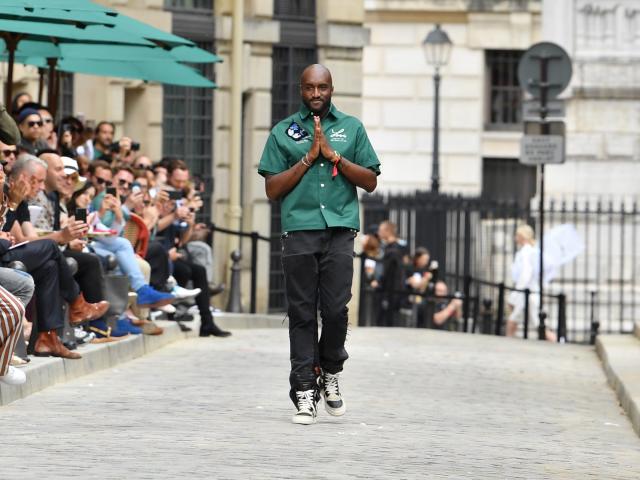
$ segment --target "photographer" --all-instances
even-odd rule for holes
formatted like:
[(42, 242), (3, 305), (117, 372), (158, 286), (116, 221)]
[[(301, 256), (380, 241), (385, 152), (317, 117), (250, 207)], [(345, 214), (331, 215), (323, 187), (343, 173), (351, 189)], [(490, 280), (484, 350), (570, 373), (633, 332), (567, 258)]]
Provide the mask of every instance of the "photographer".
[(416, 326), (419, 328), (426, 328), (426, 320), (424, 312), (424, 307), (426, 303), (426, 299), (425, 295), (431, 294), (434, 289), (434, 283), (436, 279), (438, 266), (437, 261), (430, 261), (430, 252), (425, 247), (418, 247), (415, 251), (413, 258), (411, 267), (407, 269), (406, 284), (416, 295), (411, 295), (410, 300), (412, 304), (417, 305), (417, 317)]
[(77, 149), (83, 144), (83, 136), (84, 126), (80, 120), (71, 116), (63, 118), (60, 122), (57, 135), (58, 137), (60, 154), (67, 157), (76, 158), (78, 155)]
[(449, 299), (449, 293), (447, 284), (442, 280), (435, 282), (434, 293), (435, 297), (432, 321), (430, 327), (436, 329), (452, 331), (459, 331), (459, 322), (462, 316), (462, 299), (457, 297), (461, 296), (457, 292), (455, 298)]

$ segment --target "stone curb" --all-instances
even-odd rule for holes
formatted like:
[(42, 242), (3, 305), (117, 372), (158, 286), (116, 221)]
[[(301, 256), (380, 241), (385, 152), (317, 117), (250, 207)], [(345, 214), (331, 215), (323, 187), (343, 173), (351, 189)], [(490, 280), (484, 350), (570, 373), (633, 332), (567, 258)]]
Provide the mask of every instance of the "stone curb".
[[(82, 345), (77, 350), (82, 356), (81, 360), (68, 360), (50, 357), (31, 357), (30, 363), (22, 368), (27, 376), (27, 382), (20, 386), (11, 386), (0, 383), (0, 406), (19, 400), (50, 386), (118, 365), (150, 353), (176, 341), (197, 336), (200, 323), (197, 319), (183, 324), (193, 329), (189, 332), (182, 332), (175, 321), (155, 321), (158, 325), (164, 328), (164, 333), (158, 336), (134, 335), (112, 343)], [(284, 315), (250, 314), (241, 313), (237, 314), (222, 312), (215, 314), (215, 323), (223, 329), (272, 328), (285, 328), (288, 324), (285, 320), (283, 324)]]
[(602, 362), (607, 379), (614, 390), (622, 407), (627, 414), (636, 433), (640, 436), (640, 342), (637, 337), (630, 335), (598, 335), (596, 343), (596, 350)]
[(164, 328), (164, 333), (158, 336), (132, 335), (116, 342), (99, 344), (91, 344), (80, 346), (77, 351), (82, 355), (82, 359), (76, 360), (71, 360), (49, 357), (31, 357), (31, 362), (22, 368), (27, 376), (27, 382), (20, 386), (12, 386), (0, 383), (0, 405), (5, 405), (30, 395), (55, 384), (71, 380), (101, 370), (109, 368), (152, 352), (176, 341), (196, 336), (199, 328), (199, 321), (189, 322), (192, 332), (182, 332), (176, 322), (166, 321), (157, 321), (158, 325)]

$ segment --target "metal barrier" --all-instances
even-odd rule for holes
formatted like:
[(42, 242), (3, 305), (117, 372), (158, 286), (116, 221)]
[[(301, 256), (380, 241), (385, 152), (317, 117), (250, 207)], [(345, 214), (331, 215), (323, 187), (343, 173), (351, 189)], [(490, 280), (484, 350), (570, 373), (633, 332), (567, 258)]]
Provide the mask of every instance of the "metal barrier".
[[(251, 239), (251, 280), (250, 303), (250, 313), (256, 313), (257, 285), (258, 240), (270, 242), (270, 238), (261, 235), (255, 231), (250, 232), (236, 231), (216, 226), (213, 222), (207, 225), (211, 230), (210, 246), (213, 242), (215, 232), (223, 233)], [(240, 280), (233, 282), (232, 280), (229, 295), (234, 301), (229, 303), (233, 305), (240, 305), (239, 299), (241, 298), (240, 291)], [(242, 258), (233, 251), (232, 258), (234, 261), (234, 266)], [(239, 269), (235, 269), (234, 274), (239, 275)]]
[[(409, 299), (417, 295), (426, 299), (426, 303), (435, 301), (439, 299), (449, 299), (458, 298), (462, 300), (462, 320), (460, 330), (464, 332), (490, 334), (500, 336), (505, 335), (505, 304), (508, 292), (517, 292), (524, 295), (523, 328), (523, 335), (525, 339), (529, 338), (530, 324), (530, 296), (538, 294), (527, 289), (519, 289), (507, 286), (503, 282), (497, 283), (467, 276), (462, 279), (463, 291), (445, 296), (438, 296), (428, 293), (420, 293), (408, 288), (387, 293), (405, 300), (397, 303), (406, 306), (410, 304)], [(359, 325), (363, 326), (372, 325), (381, 325), (381, 321), (372, 317), (381, 311), (382, 291), (370, 288), (366, 283), (364, 269), (361, 274)], [(549, 306), (552, 302), (556, 302), (555, 315), (551, 317), (556, 320), (556, 327), (558, 342), (563, 343), (570, 341), (567, 337), (566, 308), (567, 302), (565, 293), (543, 295)], [(598, 329), (598, 324), (594, 320), (595, 305), (592, 300), (592, 313), (591, 342), (594, 344)], [(415, 326), (417, 322), (413, 319), (410, 321), (396, 322), (395, 326)], [(445, 273), (444, 277), (453, 280), (460, 280), (459, 275)], [(545, 330), (538, 329), (538, 339), (545, 340)], [(410, 314), (415, 316), (418, 311), (414, 309)], [(403, 308), (399, 308), (399, 312), (395, 312), (399, 317)], [(497, 306), (493, 308), (495, 297)], [(595, 299), (595, 291), (591, 297)]]

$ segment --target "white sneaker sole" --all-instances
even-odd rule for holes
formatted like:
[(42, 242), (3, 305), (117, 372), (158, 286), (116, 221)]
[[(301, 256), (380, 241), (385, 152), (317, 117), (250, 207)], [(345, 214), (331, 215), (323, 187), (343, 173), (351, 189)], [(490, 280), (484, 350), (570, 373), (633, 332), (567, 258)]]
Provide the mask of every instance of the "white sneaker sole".
[(318, 419), (314, 416), (302, 415), (294, 414), (292, 417), (292, 423), (297, 424), (304, 425), (308, 425), (315, 424), (317, 420)]
[(326, 400), (324, 393), (322, 393), (322, 396), (324, 401), (325, 409), (330, 415), (335, 416), (343, 416), (346, 412), (346, 404), (343, 398), (342, 402), (342, 406), (338, 408), (334, 408), (330, 407)]

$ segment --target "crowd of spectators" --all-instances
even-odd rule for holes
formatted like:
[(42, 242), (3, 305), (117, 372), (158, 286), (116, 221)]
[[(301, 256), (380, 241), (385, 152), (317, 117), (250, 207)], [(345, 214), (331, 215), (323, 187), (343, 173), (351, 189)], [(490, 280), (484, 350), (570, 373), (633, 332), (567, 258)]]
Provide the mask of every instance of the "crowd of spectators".
[(398, 237), (397, 226), (388, 220), (366, 229), (362, 242), (364, 303), (360, 306), (363, 318), (371, 325), (388, 327), (397, 326), (412, 326), (448, 330), (459, 330), (462, 313), (462, 302), (458, 294), (450, 294), (447, 284), (438, 274), (438, 261), (431, 259), (429, 250), (424, 247), (417, 247), (412, 254), (408, 249), (406, 242)]
[[(28, 351), (37, 356), (54, 356), (72, 359), (81, 358), (76, 346), (84, 342), (113, 341), (131, 334), (161, 334), (162, 330), (153, 321), (163, 317), (189, 321), (196, 312), (201, 318), (200, 336), (230, 336), (214, 323), (211, 296), (222, 291), (223, 286), (212, 284), (211, 246), (206, 240), (211, 231), (195, 219), (203, 204), (200, 194), (203, 187), (192, 175), (183, 159), (167, 157), (155, 162), (145, 154), (141, 145), (126, 135), (116, 136), (115, 124), (103, 120), (93, 127), (74, 117), (64, 117), (57, 124), (47, 107), (33, 102), (27, 94), (18, 94), (9, 111), (0, 105), (0, 186), (2, 193), (0, 207), (0, 381), (15, 384), (24, 382), (24, 375), (16, 366), (30, 359), (14, 355), (14, 349), (23, 338), (31, 338)], [(130, 292), (121, 311), (115, 311), (110, 286), (112, 278), (124, 279)], [(62, 342), (61, 333), (65, 321), (65, 311), (76, 338)]]

